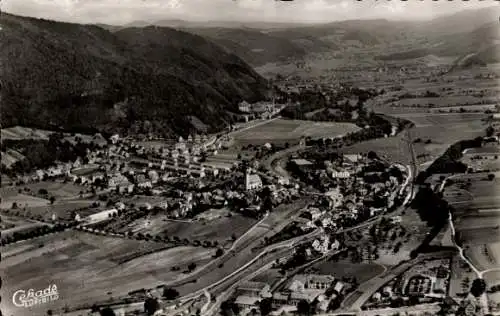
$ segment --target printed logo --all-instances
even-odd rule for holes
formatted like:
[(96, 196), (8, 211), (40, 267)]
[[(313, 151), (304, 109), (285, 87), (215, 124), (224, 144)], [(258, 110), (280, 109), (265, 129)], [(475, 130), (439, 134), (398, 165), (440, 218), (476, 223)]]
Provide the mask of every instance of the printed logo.
[(27, 291), (23, 290), (19, 290), (14, 293), (12, 298), (13, 304), (17, 307), (29, 307), (37, 305), (43, 304), (57, 300), (58, 300), (59, 296), (57, 287), (54, 283), (45, 289), (36, 291), (34, 289), (30, 289)]

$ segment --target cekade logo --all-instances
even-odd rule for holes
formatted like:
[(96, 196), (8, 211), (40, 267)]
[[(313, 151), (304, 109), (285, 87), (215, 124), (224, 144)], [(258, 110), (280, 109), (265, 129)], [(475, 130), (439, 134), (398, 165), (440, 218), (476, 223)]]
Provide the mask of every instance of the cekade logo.
[(30, 289), (27, 291), (23, 290), (19, 290), (14, 293), (12, 298), (13, 304), (17, 307), (30, 307), (36, 305), (42, 304), (57, 300), (59, 297), (57, 286), (54, 283), (45, 289), (36, 291), (34, 289)]

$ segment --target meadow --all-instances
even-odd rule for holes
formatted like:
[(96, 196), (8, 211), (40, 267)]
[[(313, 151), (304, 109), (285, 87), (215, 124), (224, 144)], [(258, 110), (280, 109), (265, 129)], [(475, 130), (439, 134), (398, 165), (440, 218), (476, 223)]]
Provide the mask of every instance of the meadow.
[(318, 274), (326, 274), (331, 275), (338, 279), (349, 278), (355, 277), (358, 283), (363, 283), (377, 276), (385, 271), (384, 267), (378, 264), (374, 263), (358, 263), (354, 264), (348, 259), (342, 259), (337, 262), (330, 260), (322, 262), (313, 266), (311, 271), (313, 271)]
[[(396, 113), (384, 113), (409, 120), (415, 123), (415, 127), (411, 128), (409, 131), (413, 144), (413, 148), (417, 162), (420, 166), (419, 170), (423, 170), (435, 159), (444, 153), (449, 146), (460, 140), (467, 139), (473, 139), (479, 136), (484, 136), (487, 125), (482, 120), (487, 115), (472, 113), (455, 113), (447, 114), (436, 113), (432, 114), (428, 113)], [(392, 137), (376, 139), (363, 142), (347, 147), (340, 149), (344, 153), (365, 153), (369, 151), (374, 151), (389, 160), (406, 164), (410, 164), (412, 160), (408, 143), (408, 137), (406, 132), (404, 132)]]
[(293, 120), (277, 119), (265, 124), (239, 132), (232, 133), (236, 143), (243, 145), (251, 144), (258, 145), (262, 145), (266, 143), (278, 143), (283, 144), (287, 142), (291, 144), (296, 144), (303, 137), (321, 138), (322, 137), (334, 137), (361, 129), (353, 124), (347, 123), (315, 122), (311, 121)]
[(500, 198), (496, 196), (500, 185), (500, 180), (496, 178), (491, 181), (485, 180), (486, 174), (482, 173), (469, 176), (460, 176), (453, 180), (455, 184), (446, 188), (444, 194), (446, 199), (454, 209), (454, 220), (455, 228), (458, 234), (457, 236), (462, 243), (466, 254), (470, 259), (480, 270), (484, 270), (497, 267), (500, 259), (500, 244), (498, 240), (500, 220)]
[(9, 139), (11, 140), (34, 139), (48, 139), (48, 137), (52, 132), (44, 130), (28, 128), (29, 127), (14, 126), (16, 127), (12, 127), (1, 129), (1, 138), (5, 140)]
[(140, 232), (144, 234), (148, 233), (153, 236), (158, 235), (166, 235), (170, 237), (178, 236), (181, 240), (186, 238), (191, 241), (199, 240), (200, 242), (209, 241), (211, 242), (216, 241), (221, 245), (232, 243), (231, 238), (233, 235), (237, 238), (242, 235), (258, 221), (248, 217), (244, 217), (238, 214), (234, 214), (230, 217), (225, 216), (207, 220), (196, 220), (192, 221), (174, 220), (170, 220), (164, 215), (157, 215), (146, 218), (141, 218), (121, 228), (121, 232), (125, 232), (132, 231), (137, 233)]
[[(24, 249), (2, 260), (2, 272), (4, 283), (4, 295), (9, 298), (17, 289), (44, 288), (51, 284), (56, 284), (60, 294), (60, 299), (38, 310), (33, 310), (34, 314), (44, 314), (47, 307), (56, 310), (65, 306), (71, 307), (82, 304), (90, 306), (95, 302), (102, 302), (112, 297), (120, 297), (136, 289), (153, 287), (175, 280), (183, 275), (182, 272), (188, 264), (193, 262), (201, 266), (210, 260), (214, 250), (198, 247), (179, 247), (168, 249), (167, 245), (160, 243), (113, 238), (72, 231), (50, 235), (5, 247), (6, 254), (15, 249)], [(10, 299), (5, 301), (6, 310), (12, 310)], [(179, 266), (181, 271), (170, 271), (173, 266)]]

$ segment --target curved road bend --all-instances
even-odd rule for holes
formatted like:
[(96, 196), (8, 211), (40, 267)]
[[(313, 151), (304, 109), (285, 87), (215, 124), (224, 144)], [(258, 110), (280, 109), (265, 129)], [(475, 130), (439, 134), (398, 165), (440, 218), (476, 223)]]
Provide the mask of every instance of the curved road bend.
[[(227, 276), (224, 275), (226, 274), (216, 273), (208, 278), (214, 280), (214, 282), (200, 289), (201, 284), (197, 282), (178, 287), (177, 290), (181, 293), (191, 293), (179, 298), (183, 303), (198, 296), (202, 295), (204, 290), (208, 290), (213, 291), (214, 288), (224, 287), (228, 287), (235, 282), (237, 282), (253, 271), (282, 257), (290, 253), (292, 248), (302, 244), (313, 241), (316, 238), (322, 234), (321, 230), (316, 230), (314, 232), (275, 244), (269, 246), (257, 255), (253, 254), (253, 258), (245, 264)], [(338, 231), (337, 233), (342, 233), (362, 228), (367, 226), (380, 219), (384, 215), (380, 215), (367, 221), (355, 226)]]
[[(282, 229), (292, 221), (299, 212), (309, 203), (309, 199), (303, 199), (298, 201), (284, 210), (276, 210), (260, 221), (258, 225), (253, 227), (238, 239), (228, 251), (223, 255), (197, 270), (192, 274), (184, 278), (168, 283), (167, 286), (176, 288), (182, 296), (196, 291), (212, 284), (220, 280), (243, 266), (253, 259), (259, 254), (252, 250), (261, 245), (266, 237), (271, 237)], [(281, 245), (270, 245), (267, 249)], [(220, 264), (224, 265), (219, 268)], [(262, 249), (262, 253), (266, 249)]]

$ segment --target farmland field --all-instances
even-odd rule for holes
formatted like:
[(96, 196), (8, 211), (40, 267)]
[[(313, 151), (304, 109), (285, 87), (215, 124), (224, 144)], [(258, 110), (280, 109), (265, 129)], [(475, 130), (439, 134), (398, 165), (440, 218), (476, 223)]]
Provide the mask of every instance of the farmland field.
[(8, 139), (16, 140), (29, 139), (48, 139), (48, 136), (53, 132), (37, 129), (28, 128), (26, 127), (16, 126), (8, 128), (1, 129), (1, 138), (5, 140)]
[(328, 261), (322, 262), (313, 266), (314, 270), (319, 274), (326, 274), (331, 275), (338, 279), (341, 279), (345, 277), (356, 277), (358, 282), (361, 283), (365, 282), (384, 272), (385, 271), (384, 267), (378, 264), (374, 263), (358, 263), (354, 264), (349, 260), (342, 260), (335, 262), (330, 260)]
[[(483, 114), (467, 113), (435, 114), (421, 113), (389, 114), (409, 120), (415, 123), (415, 127), (410, 129), (410, 134), (414, 142), (413, 147), (417, 162), (421, 165), (427, 165), (432, 161), (444, 153), (449, 146), (460, 140), (467, 139), (472, 139), (478, 136), (484, 136), (487, 125), (480, 120), (486, 116)], [(411, 157), (408, 144), (406, 133), (401, 133), (393, 137), (376, 139), (358, 143), (352, 146), (340, 149), (345, 153), (365, 153), (372, 150), (380, 154), (384, 154), (387, 159), (405, 164), (411, 163)], [(419, 142), (415, 143), (416, 140), (420, 140)]]
[(25, 209), (20, 207), (25, 204), (18, 204), (19, 208), (15, 210), (9, 209), (8, 210), (8, 206), (5, 211), (11, 213), (9, 214), (14, 214), (18, 213), (22, 216), (41, 216), (45, 220), (50, 220), (53, 214), (55, 214), (57, 218), (66, 219), (70, 219), (72, 211), (76, 211), (82, 217), (98, 212), (99, 208), (80, 210), (80, 209), (89, 207), (95, 202), (92, 200), (76, 200), (74, 201), (65, 201), (60, 203), (56, 202), (56, 203), (52, 205), (47, 201), (47, 203), (42, 205), (34, 206), (29, 206)]
[(309, 136), (313, 138), (326, 137), (332, 137), (359, 130), (361, 128), (349, 123), (340, 123), (320, 122), (293, 120), (278, 119), (240, 132), (237, 131), (232, 134), (236, 142), (242, 145), (251, 144), (261, 145), (267, 142), (274, 143), (283, 143), (287, 142), (292, 143), (297, 143), (302, 136), (306, 137)]
[[(498, 189), (500, 185), (500, 181), (496, 178), (491, 181), (485, 181), (486, 174), (484, 173), (468, 177), (464, 176), (454, 179), (455, 184), (445, 189), (445, 197), (454, 209), (454, 220), (458, 238), (463, 244), (465, 253), (478, 268), (482, 270), (498, 267), (498, 263), (500, 259), (500, 243), (498, 242), (500, 219), (500, 212), (497, 211), (500, 207), (500, 199), (497, 195)], [(467, 178), (471, 179), (470, 185), (462, 186), (468, 182)], [(458, 191), (461, 195), (457, 196)]]
[(206, 221), (196, 221), (188, 222), (168, 220), (165, 215), (159, 215), (149, 218), (141, 218), (122, 228), (122, 232), (127, 232), (130, 230), (137, 232), (148, 233), (154, 236), (163, 233), (170, 237), (176, 236), (182, 239), (186, 238), (190, 240), (209, 241), (217, 241), (222, 245), (227, 242), (233, 234), (238, 238), (257, 222), (257, 220), (236, 214), (231, 217), (222, 217)]
[[(49, 196), (53, 196), (57, 199), (61, 198), (72, 197), (78, 196), (80, 191), (85, 191), (89, 188), (68, 182), (66, 183), (54, 181), (42, 181), (28, 184), (22, 186), (22, 188), (29, 188), (32, 193), (38, 193), (40, 189), (46, 189)], [(0, 193), (3, 194), (3, 190), (1, 188)]]
[(46, 206), (50, 204), (49, 200), (37, 197), (32, 196), (27, 194), (16, 194), (10, 196), (2, 197), (2, 201), (0, 205), (0, 209), (8, 209), (12, 208), (13, 204), (16, 203), (19, 209), (24, 207), (28, 208), (35, 207), (41, 207)]
[[(412, 113), (404, 114), (400, 114), (395, 114), (395, 116), (403, 118), (411, 121), (415, 123), (416, 127), (444, 127), (447, 129), (452, 129), (459, 130), (463, 128), (463, 126), (467, 126), (474, 122), (482, 122), (480, 121), (488, 116), (482, 113), (435, 113), (431, 114), (427, 113)], [(481, 126), (485, 126), (482, 123)]]
[(462, 106), (467, 109), (467, 104), (475, 104), (480, 102), (484, 99), (478, 97), (470, 96), (460, 96), (446, 96), (440, 97), (420, 98), (416, 98), (402, 99), (397, 101), (397, 105), (405, 107), (406, 106), (418, 105), (416, 104), (423, 105), (432, 105), (436, 108), (439, 108), (449, 106)]
[[(3, 260), (1, 268), (4, 279), (4, 295), (9, 298), (17, 289), (44, 288), (51, 284), (56, 284), (60, 294), (59, 300), (42, 306), (43, 310), (33, 310), (33, 315), (43, 315), (46, 309), (56, 309), (67, 305), (71, 307), (81, 304), (87, 304), (91, 305), (95, 302), (106, 300), (110, 295), (115, 297), (124, 295), (133, 290), (152, 287), (172, 281), (179, 277), (189, 263), (194, 262), (201, 265), (210, 260), (213, 253), (213, 249), (182, 247), (167, 249), (165, 244), (105, 237), (72, 231), (59, 234), (55, 234), (5, 247), (6, 252), (23, 246), (24, 250)], [(5, 300), (7, 310), (13, 310), (9, 300)], [(172, 266), (179, 266), (182, 270), (175, 272), (171, 271)], [(157, 252), (149, 254), (152, 250)]]

